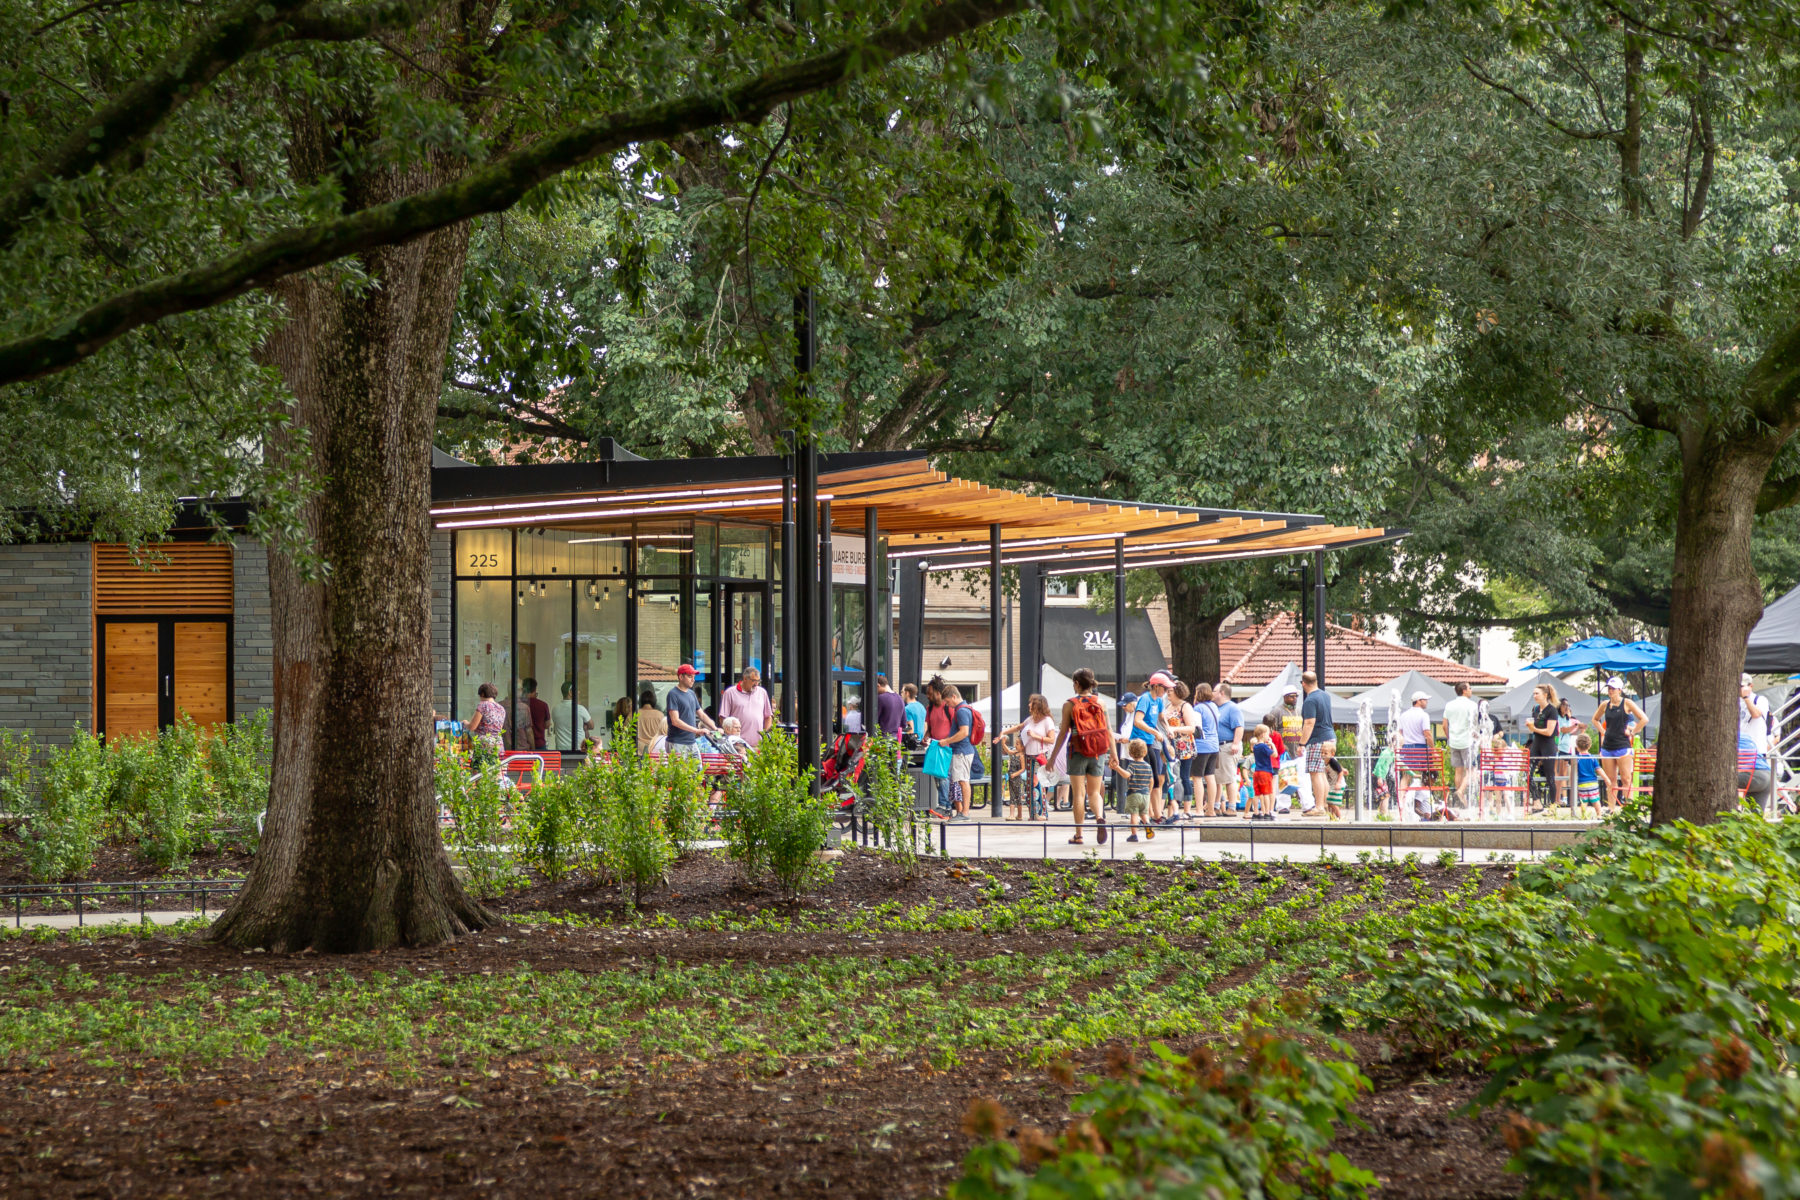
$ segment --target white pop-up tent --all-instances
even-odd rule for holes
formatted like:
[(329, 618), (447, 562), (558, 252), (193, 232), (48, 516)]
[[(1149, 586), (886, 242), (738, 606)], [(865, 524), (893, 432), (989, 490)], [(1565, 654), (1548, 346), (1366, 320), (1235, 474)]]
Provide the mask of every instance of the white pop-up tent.
[(1278, 707), (1288, 689), (1299, 690), (1302, 670), (1296, 663), (1288, 663), (1269, 684), (1256, 692), (1242, 699), (1234, 698), (1248, 725), (1253, 727), (1269, 712)]
[[(1062, 704), (1076, 694), (1073, 679), (1046, 663), (1041, 668), (1042, 693), (1049, 704), (1052, 716), (1060, 718)], [(1002, 728), (1019, 722), (1022, 705), (1021, 684), (1014, 683), (1001, 692), (1000, 706)], [(975, 702), (970, 706), (982, 714), (984, 720), (990, 727), (994, 724), (989, 696)], [(1115, 703), (1112, 697), (1096, 693), (1110, 724), (1114, 721)]]

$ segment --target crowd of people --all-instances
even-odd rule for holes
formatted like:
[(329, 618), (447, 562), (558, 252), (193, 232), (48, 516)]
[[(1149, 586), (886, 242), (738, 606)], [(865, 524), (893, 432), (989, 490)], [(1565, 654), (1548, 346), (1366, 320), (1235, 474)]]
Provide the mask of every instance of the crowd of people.
[[(1030, 695), (1020, 720), (999, 730), (999, 777), (1007, 792), (1004, 809), (1008, 821), (1048, 821), (1051, 810), (1069, 809), (1075, 826), (1070, 844), (1084, 844), (1089, 818), (1104, 839), (1108, 801), (1128, 827), (1126, 841), (1153, 840), (1157, 829), (1187, 821), (1240, 817), (1247, 820), (1274, 820), (1279, 810), (1341, 819), (1348, 773), (1338, 761), (1329, 698), (1310, 671), (1269, 713), (1247, 717), (1233, 700), (1230, 683), (1188, 685), (1162, 670), (1149, 675), (1142, 692), (1125, 692), (1110, 723), (1100, 703), (1093, 671), (1083, 668), (1072, 677), (1076, 691), (1056, 715), (1044, 695)], [(970, 782), (980, 736), (979, 718), (957, 689), (934, 675), (920, 691), (909, 684), (901, 689), (908, 747), (943, 747), (950, 755), (947, 773), (928, 807), (952, 821), (970, 820)]]

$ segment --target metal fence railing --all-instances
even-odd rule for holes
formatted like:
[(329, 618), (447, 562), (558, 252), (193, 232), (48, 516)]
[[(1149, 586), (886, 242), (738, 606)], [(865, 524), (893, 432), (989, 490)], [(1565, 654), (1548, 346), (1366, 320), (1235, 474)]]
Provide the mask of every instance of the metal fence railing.
[(155, 898), (185, 898), (198, 914), (204, 917), (212, 907), (236, 894), (242, 884), (242, 880), (167, 880), (65, 884), (17, 885), (0, 887), (0, 911), (9, 906), (13, 908), (16, 928), (21, 926), (28, 906), (33, 908), (61, 904), (72, 905), (79, 926), (85, 924), (86, 914), (101, 915), (96, 905), (109, 901), (129, 900), (132, 911), (141, 916), (153, 909), (149, 902)]

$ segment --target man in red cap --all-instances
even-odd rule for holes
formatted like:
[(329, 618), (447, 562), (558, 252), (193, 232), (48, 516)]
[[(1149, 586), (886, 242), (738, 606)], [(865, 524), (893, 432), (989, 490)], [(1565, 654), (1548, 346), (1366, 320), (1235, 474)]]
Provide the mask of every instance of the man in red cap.
[(667, 745), (670, 756), (700, 757), (696, 739), (700, 733), (708, 731), (717, 732), (717, 727), (708, 715), (700, 708), (697, 695), (693, 689), (696, 671), (691, 665), (683, 663), (677, 669), (677, 686), (667, 696), (666, 711), (669, 727)]

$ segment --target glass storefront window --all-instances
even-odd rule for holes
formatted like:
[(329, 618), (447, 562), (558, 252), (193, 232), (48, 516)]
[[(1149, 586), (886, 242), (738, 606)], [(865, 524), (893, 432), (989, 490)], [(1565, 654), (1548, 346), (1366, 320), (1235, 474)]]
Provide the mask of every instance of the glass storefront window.
[(647, 688), (653, 690), (660, 709), (668, 692), (674, 685), (677, 667), (682, 663), (681, 614), (681, 585), (678, 580), (640, 583), (635, 604), (638, 625), (636, 674), (640, 692)]
[(632, 539), (632, 529), (627, 521), (615, 525), (587, 526), (568, 529), (566, 543), (570, 572), (577, 576), (618, 576), (627, 573)]
[(621, 699), (626, 699), (623, 712), (635, 713), (635, 703), (627, 699), (626, 639), (628, 603), (625, 587), (596, 588), (593, 593), (578, 597), (576, 612), (576, 668), (571, 725), (558, 727), (570, 729), (582, 727), (584, 710), (592, 727), (590, 736), (609, 749), (611, 731)]
[(724, 525), (719, 529), (718, 573), (721, 577), (762, 580), (769, 578), (769, 531), (765, 528)]
[(509, 529), (460, 530), (455, 536), (455, 573), (460, 576), (483, 577), (508, 576), (512, 574), (513, 531)]
[(716, 572), (716, 553), (718, 538), (718, 527), (710, 522), (695, 522), (693, 529), (693, 544), (694, 550), (692, 570), (699, 577), (713, 576)]
[[(521, 695), (531, 690), (534, 680), (536, 693), (550, 708), (546, 747), (559, 748), (561, 739), (566, 739), (573, 713), (562, 700), (564, 684), (573, 681), (575, 668), (572, 631), (572, 579), (517, 581), (514, 589), (518, 609), (516, 671)], [(523, 741), (512, 741), (513, 748), (524, 748)]]
[(456, 586), (456, 634), (454, 640), (454, 718), (465, 721), (475, 713), (479, 685), (492, 682), (503, 696), (511, 689), (512, 667), (512, 615), (514, 607), (511, 580), (459, 581)]
[(839, 670), (861, 670), (864, 665), (864, 594), (860, 588), (834, 587), (834, 618), (832, 638), (832, 668)]
[(709, 651), (713, 644), (714, 598), (710, 583), (703, 582), (698, 585), (694, 597), (694, 622), (691, 661), (696, 671), (695, 687), (698, 693), (700, 706), (704, 709), (710, 709), (717, 699), (717, 682), (714, 677), (719, 667), (711, 658)]
[(695, 534), (692, 521), (640, 522), (637, 530), (638, 546), (638, 572), (644, 575), (679, 575), (686, 572), (693, 558)]

